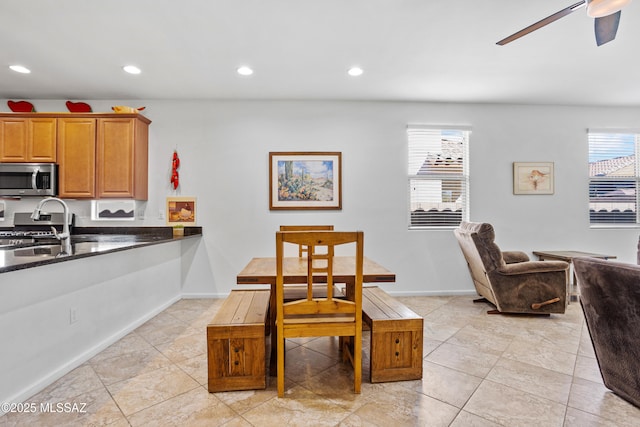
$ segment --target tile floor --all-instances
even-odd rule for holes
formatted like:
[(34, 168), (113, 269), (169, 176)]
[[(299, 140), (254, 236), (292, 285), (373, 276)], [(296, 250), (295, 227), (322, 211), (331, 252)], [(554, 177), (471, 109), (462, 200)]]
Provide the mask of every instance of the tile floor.
[(368, 383), (368, 359), (365, 353), (364, 378), (361, 395), (352, 394), (351, 370), (340, 362), (334, 338), (321, 338), (288, 343), (286, 398), (276, 398), (275, 378), (269, 378), (267, 390), (210, 394), (207, 390), (205, 327), (220, 305), (221, 300), (181, 300), (124, 338), (28, 400), (37, 403), (67, 403), (74, 410), (85, 409), (82, 413), (37, 412), (32, 414), (10, 414), (0, 417), (0, 426), (142, 426), (284, 426), (518, 426), (640, 426), (640, 411), (603, 387), (579, 304), (571, 304), (566, 314), (547, 317), (486, 315), (487, 304), (473, 304), (471, 296), (399, 298), (425, 318), (424, 341), (424, 380), (376, 384)]

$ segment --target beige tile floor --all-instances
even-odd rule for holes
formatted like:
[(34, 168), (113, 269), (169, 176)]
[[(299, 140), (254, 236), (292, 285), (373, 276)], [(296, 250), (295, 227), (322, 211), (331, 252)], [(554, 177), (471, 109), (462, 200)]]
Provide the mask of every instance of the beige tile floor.
[[(288, 343), (286, 398), (276, 398), (275, 378), (269, 378), (267, 390), (210, 394), (207, 390), (205, 327), (220, 305), (221, 300), (182, 300), (33, 397), (27, 402), (48, 403), (86, 404), (84, 412), (11, 414), (0, 417), (0, 426), (139, 426), (143, 425), (158, 426), (440, 426), (640, 426), (640, 410), (619, 398), (603, 386), (579, 304), (571, 304), (566, 314), (547, 317), (486, 315), (486, 304), (474, 304), (471, 296), (452, 297), (413, 297), (400, 299), (424, 317), (424, 380), (377, 384), (370, 384), (366, 372), (360, 395), (352, 394), (351, 370), (340, 361), (334, 338), (319, 338)], [(369, 362), (365, 353), (365, 372)], [(368, 350), (368, 333), (364, 347)]]

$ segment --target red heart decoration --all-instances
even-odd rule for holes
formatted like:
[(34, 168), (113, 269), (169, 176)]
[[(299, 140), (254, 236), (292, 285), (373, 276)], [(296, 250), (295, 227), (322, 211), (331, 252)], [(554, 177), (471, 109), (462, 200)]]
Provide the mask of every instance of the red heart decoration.
[(35, 112), (35, 110), (34, 106), (30, 102), (24, 101), (15, 101), (9, 100), (7, 103), (12, 112), (23, 112), (21, 113)]
[(82, 102), (76, 102), (68, 101), (67, 100), (66, 105), (69, 111), (73, 113), (88, 113), (92, 112), (92, 109), (89, 104)]

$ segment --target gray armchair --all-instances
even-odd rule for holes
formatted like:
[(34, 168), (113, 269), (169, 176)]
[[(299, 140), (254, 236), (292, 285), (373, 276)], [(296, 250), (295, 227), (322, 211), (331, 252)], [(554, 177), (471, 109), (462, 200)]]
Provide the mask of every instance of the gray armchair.
[(487, 223), (475, 223), (463, 221), (454, 232), (468, 265), (472, 280), (478, 294), (497, 308), (489, 313), (524, 313), (539, 314), (564, 313), (566, 308), (569, 264), (562, 261), (530, 261), (528, 255), (519, 251), (508, 251), (502, 252), (494, 241), (495, 235), (492, 225)]
[(640, 408), (640, 311), (640, 266), (592, 258), (574, 258), (574, 267), (578, 281), (581, 304), (600, 370), (605, 386), (621, 397)]

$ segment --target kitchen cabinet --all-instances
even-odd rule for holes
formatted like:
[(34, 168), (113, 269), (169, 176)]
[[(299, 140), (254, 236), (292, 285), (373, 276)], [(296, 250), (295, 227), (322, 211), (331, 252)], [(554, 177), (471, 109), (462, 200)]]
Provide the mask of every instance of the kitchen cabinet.
[(58, 164), (58, 182), (59, 196), (63, 198), (132, 198), (138, 200), (146, 200), (148, 195), (148, 127), (151, 121), (139, 114), (89, 113), (0, 113), (0, 162), (54, 162)]
[(59, 197), (66, 198), (95, 198), (96, 146), (96, 118), (58, 118), (57, 150), (58, 160), (58, 187)]
[(138, 117), (132, 118), (111, 117), (98, 119), (97, 142), (96, 184), (97, 198), (130, 198), (141, 200), (147, 200), (148, 174), (148, 122)]
[(32, 118), (16, 117), (2, 117), (0, 120), (0, 162), (21, 162), (52, 163), (56, 162), (56, 138), (57, 120), (53, 117), (36, 117)]

